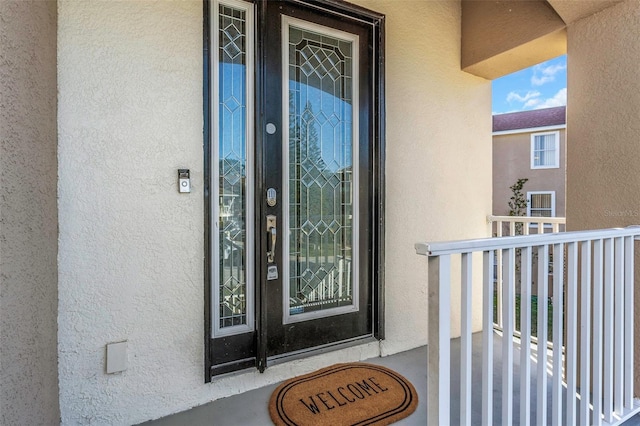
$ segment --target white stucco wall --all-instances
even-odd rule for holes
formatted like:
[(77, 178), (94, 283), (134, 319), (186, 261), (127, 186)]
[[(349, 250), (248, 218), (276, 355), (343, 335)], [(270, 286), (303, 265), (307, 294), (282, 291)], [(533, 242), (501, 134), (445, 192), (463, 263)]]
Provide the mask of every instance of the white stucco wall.
[[(201, 402), (202, 398), (189, 402), (185, 391), (203, 390), (203, 259), (202, 126), (202, 3), (194, 1), (180, 2), (92, 2), (60, 1), (58, 5), (59, 157), (59, 211), (60, 215), (59, 292), (59, 363), (61, 412), (63, 424), (130, 424)], [(129, 369), (123, 374), (105, 375), (105, 344), (128, 339)], [(194, 191), (186, 196), (177, 192), (177, 168), (190, 167)]]
[(59, 422), (57, 360), (57, 241), (58, 237), (56, 183), (57, 173), (56, 150), (56, 6), (54, 2), (30, 1), (0, 1), (0, 425), (53, 425)]
[[(454, 1), (405, 1), (401, 9), (394, 0), (359, 1), (361, 5), (387, 14), (387, 202), (386, 269), (387, 339), (380, 346), (373, 344), (271, 367), (263, 375), (252, 371), (203, 383), (203, 295), (202, 6), (200, 2), (83, 2), (60, 0), (58, 14), (60, 256), (59, 351), (60, 402), (63, 424), (131, 424), (177, 412), (208, 401), (268, 384), (337, 361), (356, 360), (420, 346), (427, 342), (426, 258), (417, 256), (413, 247), (416, 241), (467, 238), (489, 235), (485, 217), (491, 211), (491, 127), (489, 82), (460, 71), (460, 5)], [(128, 340), (128, 371), (108, 376), (104, 374), (105, 343)], [(189, 195), (176, 192), (176, 168), (191, 168), (193, 191)]]
[[(386, 144), (386, 339), (382, 344), (384, 354), (393, 353), (427, 343), (427, 292), (426, 288), (427, 258), (415, 254), (414, 243), (484, 237), (490, 234), (485, 220), (492, 207), (491, 186), (491, 85), (488, 81), (460, 71), (460, 5), (452, 1), (438, 1), (406, 0), (399, 8), (396, 0), (360, 0), (355, 3), (386, 14), (386, 121), (387, 125)], [(452, 303), (453, 317), (459, 318), (460, 306)], [(459, 288), (452, 288), (452, 301), (459, 299)], [(451, 332), (459, 334), (459, 323), (454, 321)], [(478, 327), (480, 311), (475, 310), (475, 323)]]

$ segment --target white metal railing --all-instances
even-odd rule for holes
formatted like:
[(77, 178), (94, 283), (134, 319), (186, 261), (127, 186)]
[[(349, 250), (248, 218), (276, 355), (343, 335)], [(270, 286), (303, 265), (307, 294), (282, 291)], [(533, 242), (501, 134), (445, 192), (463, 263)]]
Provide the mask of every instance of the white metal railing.
[[(496, 237), (523, 235), (530, 235), (534, 230), (536, 234), (541, 234), (550, 232), (555, 233), (565, 231), (566, 221), (566, 217), (542, 217), (520, 216), (509, 216), (487, 215), (487, 222), (492, 225), (492, 234)], [(496, 273), (494, 274), (497, 310), (494, 320), (495, 327), (501, 330), (503, 326), (502, 309), (502, 253), (499, 249), (494, 257)]]
[[(472, 291), (474, 284), (482, 285), (482, 425), (493, 425), (493, 280), (493, 257), (496, 250), (503, 254), (502, 316), (504, 320), (502, 344), (502, 385), (496, 394), (501, 394), (502, 424), (528, 425), (534, 412), (539, 424), (546, 424), (549, 413), (553, 424), (617, 424), (640, 411), (640, 403), (633, 398), (634, 331), (633, 326), (634, 242), (640, 235), (640, 227), (624, 228), (432, 243), (418, 243), (415, 247), (418, 254), (428, 256), (428, 333), (428, 392), (427, 401), (428, 425), (450, 424), (450, 363), (452, 262), (460, 262), (461, 299), (461, 351), (460, 416), (461, 424), (471, 425), (471, 361), (472, 305)], [(516, 269), (521, 278), (521, 299), (529, 300), (534, 255), (544, 259), (553, 251), (553, 304), (559, 307), (566, 303), (566, 309), (554, 309), (552, 330), (553, 350), (538, 350), (536, 365), (531, 340), (531, 303), (522, 303), (521, 310), (520, 377), (520, 419), (513, 419), (514, 361), (514, 322)], [(544, 261), (537, 264), (539, 295), (547, 300), (549, 263)], [(547, 341), (547, 309), (542, 309), (537, 316), (538, 340)], [(480, 280), (474, 273), (474, 252), (482, 255)], [(532, 387), (531, 372), (535, 367), (536, 385)], [(535, 407), (531, 406), (533, 391), (537, 394)], [(517, 269), (516, 251), (521, 252)], [(549, 377), (547, 364), (552, 365)]]
[[(520, 235), (530, 235), (531, 233), (542, 234), (548, 231), (555, 233), (563, 231), (566, 224), (566, 217), (542, 217), (520, 216), (509, 216), (487, 215), (487, 222), (496, 224), (494, 232), (496, 237)], [(521, 232), (515, 232), (521, 228)], [(537, 232), (530, 232), (534, 230)]]

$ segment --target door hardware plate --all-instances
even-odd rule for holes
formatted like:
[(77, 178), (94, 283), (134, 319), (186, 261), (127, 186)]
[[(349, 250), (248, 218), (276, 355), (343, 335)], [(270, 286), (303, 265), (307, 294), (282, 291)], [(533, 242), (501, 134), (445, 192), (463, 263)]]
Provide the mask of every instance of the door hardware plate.
[(277, 280), (278, 278), (278, 269), (277, 265), (269, 265), (267, 271), (267, 280)]

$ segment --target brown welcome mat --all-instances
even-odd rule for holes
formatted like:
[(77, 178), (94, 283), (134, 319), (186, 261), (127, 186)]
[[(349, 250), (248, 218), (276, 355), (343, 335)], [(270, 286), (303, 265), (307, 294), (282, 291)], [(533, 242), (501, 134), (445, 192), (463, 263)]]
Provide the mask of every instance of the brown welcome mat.
[(415, 388), (401, 375), (387, 368), (378, 365), (363, 363), (348, 363), (335, 365), (285, 382), (278, 387), (271, 396), (269, 407), (271, 418), (277, 426), (306, 426), (371, 425), (380, 426), (387, 425), (408, 416), (416, 409), (418, 400)]

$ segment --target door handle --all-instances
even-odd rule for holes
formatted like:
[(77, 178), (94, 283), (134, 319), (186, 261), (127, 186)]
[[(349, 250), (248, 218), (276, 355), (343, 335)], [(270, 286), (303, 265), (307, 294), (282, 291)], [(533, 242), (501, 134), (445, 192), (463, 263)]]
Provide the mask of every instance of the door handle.
[(267, 219), (266, 224), (267, 232), (270, 238), (270, 249), (267, 253), (267, 263), (274, 263), (275, 259), (275, 253), (277, 236), (276, 221), (276, 215), (267, 215)]

